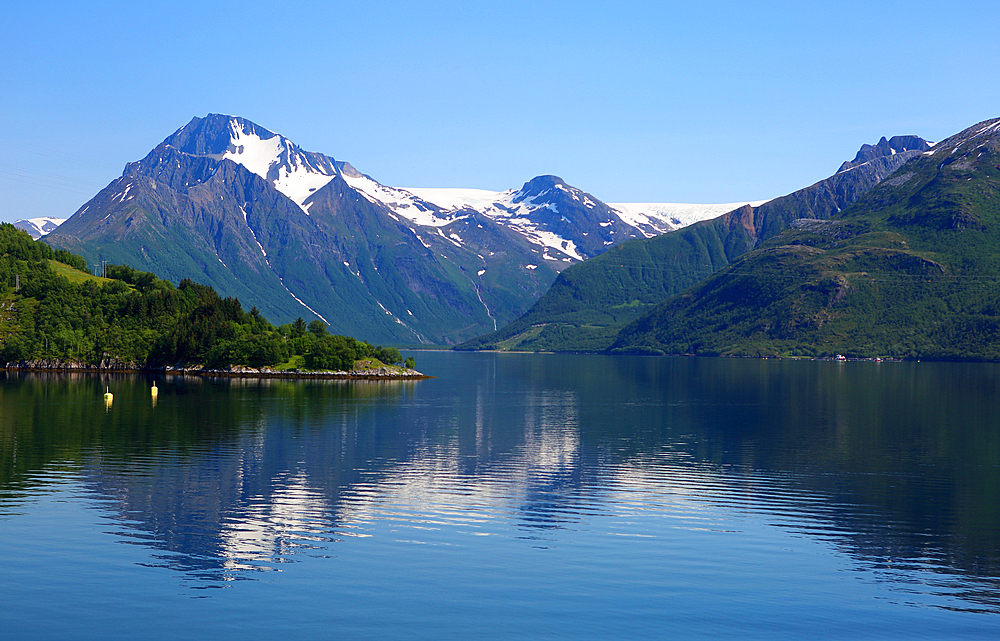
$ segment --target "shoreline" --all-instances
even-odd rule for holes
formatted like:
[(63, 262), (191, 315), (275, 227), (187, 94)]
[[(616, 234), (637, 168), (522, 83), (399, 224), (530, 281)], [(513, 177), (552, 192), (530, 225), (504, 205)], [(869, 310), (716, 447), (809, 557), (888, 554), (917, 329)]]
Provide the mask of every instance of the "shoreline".
[(232, 366), (226, 369), (211, 369), (200, 366), (188, 366), (180, 365), (160, 367), (138, 367), (134, 365), (110, 361), (95, 365), (73, 361), (45, 360), (36, 360), (1, 366), (0, 371), (15, 372), (89, 373), (106, 374), (118, 373), (151, 374), (166, 376), (193, 376), (245, 378), (310, 379), (375, 380), (426, 380), (434, 377), (415, 371), (393, 366), (385, 366), (361, 370), (343, 371), (320, 370), (316, 371), (290, 370), (278, 370), (268, 367), (256, 368), (245, 366)]

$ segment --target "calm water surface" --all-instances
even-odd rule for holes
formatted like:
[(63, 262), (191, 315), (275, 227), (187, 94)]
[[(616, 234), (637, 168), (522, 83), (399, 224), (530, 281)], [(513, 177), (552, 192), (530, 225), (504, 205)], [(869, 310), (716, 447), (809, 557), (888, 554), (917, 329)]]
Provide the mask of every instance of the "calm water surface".
[[(1000, 366), (990, 364), (856, 363), (419, 352), (418, 367), (438, 378), (416, 382), (161, 380), (155, 404), (147, 377), (0, 375), (0, 627), (4, 639), (154, 639), (226, 636), (369, 639), (572, 639), (650, 638), (885, 639), (998, 638), (1000, 616)], [(110, 409), (101, 398), (107, 385), (115, 395)]]

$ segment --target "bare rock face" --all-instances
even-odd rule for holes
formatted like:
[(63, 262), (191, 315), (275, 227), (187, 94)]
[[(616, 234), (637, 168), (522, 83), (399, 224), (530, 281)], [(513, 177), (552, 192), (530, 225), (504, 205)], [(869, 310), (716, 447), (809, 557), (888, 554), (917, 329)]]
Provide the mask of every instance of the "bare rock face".
[(925, 140), (917, 136), (895, 136), (889, 139), (882, 137), (876, 145), (864, 144), (852, 161), (845, 161), (837, 172), (843, 172), (878, 158), (892, 156), (906, 152), (913, 151), (923, 152), (931, 149), (931, 145)]

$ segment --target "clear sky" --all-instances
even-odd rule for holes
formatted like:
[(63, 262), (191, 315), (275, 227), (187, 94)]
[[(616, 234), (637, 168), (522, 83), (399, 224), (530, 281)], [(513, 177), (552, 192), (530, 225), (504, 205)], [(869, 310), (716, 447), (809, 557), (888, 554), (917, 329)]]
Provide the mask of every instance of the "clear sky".
[(499, 190), (517, 187), (538, 174), (555, 174), (606, 202), (729, 202), (781, 196), (830, 175), (864, 143), (904, 133), (939, 140), (984, 119), (1000, 116), (1000, 39), (996, 35), (1000, 6), (996, 0), (949, 3), (937, 1), (689, 2), (386, 2), (378, 0), (347, 2), (52, 2), (5, 2), (3, 36), (0, 40), (0, 221), (40, 216), (68, 217), (123, 170), (192, 118), (212, 112), (239, 115), (286, 136), (304, 148), (347, 161), (384, 184), (403, 187), (468, 187)]

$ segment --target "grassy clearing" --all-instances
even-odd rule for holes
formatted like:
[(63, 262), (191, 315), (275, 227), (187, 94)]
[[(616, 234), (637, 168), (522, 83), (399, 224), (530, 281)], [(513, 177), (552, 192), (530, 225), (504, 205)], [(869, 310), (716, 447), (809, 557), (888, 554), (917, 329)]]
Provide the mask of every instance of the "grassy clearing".
[(305, 365), (305, 356), (300, 354), (295, 354), (289, 360), (275, 366), (275, 369), (279, 371), (291, 371), (304, 369)]
[(111, 281), (111, 279), (104, 278), (92, 275), (55, 260), (49, 259), (48, 261), (52, 269), (59, 275), (66, 277), (73, 284), (84, 282), (90, 280), (95, 280), (103, 284)]

